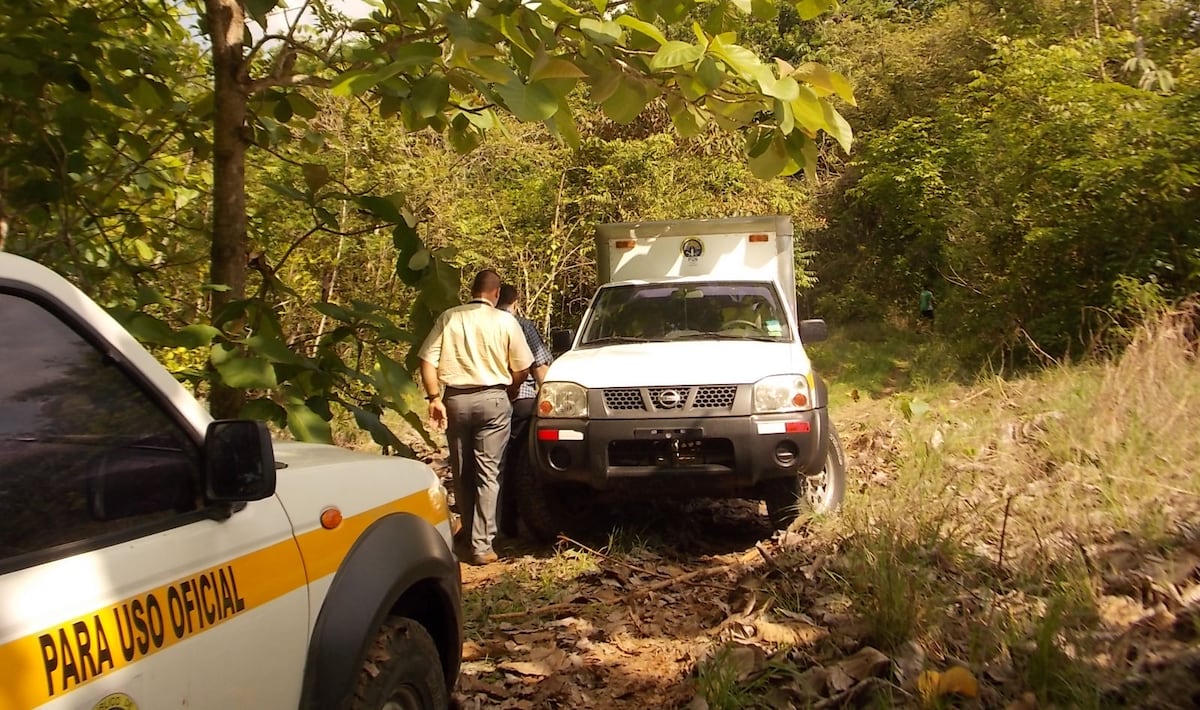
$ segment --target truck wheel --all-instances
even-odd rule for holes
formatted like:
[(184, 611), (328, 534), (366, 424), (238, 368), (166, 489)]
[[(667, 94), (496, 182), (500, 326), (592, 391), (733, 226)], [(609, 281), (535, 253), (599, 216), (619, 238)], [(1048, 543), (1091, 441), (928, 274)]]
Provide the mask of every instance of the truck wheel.
[(533, 537), (540, 542), (554, 542), (560, 533), (570, 534), (579, 524), (578, 517), (571, 513), (576, 512), (583, 514), (584, 510), (572, 511), (583, 503), (572, 503), (569, 499), (579, 497), (570, 495), (570, 487), (549, 485), (544, 482), (530, 459), (528, 448), (522, 451), (517, 470), (517, 486), (519, 517)]
[(801, 471), (796, 477), (769, 481), (764, 498), (772, 525), (777, 529), (786, 529), (798, 516), (801, 510), (805, 508), (817, 513), (832, 513), (840, 507), (845, 493), (846, 461), (845, 453), (832, 421), (829, 424), (829, 440), (825, 465), (818, 473), (808, 475)]
[(422, 625), (411, 619), (394, 616), (388, 618), (380, 629), (374, 643), (366, 654), (352, 710), (444, 710), (449, 705), (449, 696), (436, 644)]

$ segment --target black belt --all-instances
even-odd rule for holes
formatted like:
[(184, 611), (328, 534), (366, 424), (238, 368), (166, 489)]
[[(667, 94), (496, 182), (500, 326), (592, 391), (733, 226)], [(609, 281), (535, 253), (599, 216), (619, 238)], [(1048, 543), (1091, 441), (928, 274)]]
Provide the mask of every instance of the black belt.
[(499, 384), (495, 385), (471, 386), (446, 386), (447, 394), (453, 395), (462, 394), (466, 394), (491, 390), (506, 390), (509, 385)]

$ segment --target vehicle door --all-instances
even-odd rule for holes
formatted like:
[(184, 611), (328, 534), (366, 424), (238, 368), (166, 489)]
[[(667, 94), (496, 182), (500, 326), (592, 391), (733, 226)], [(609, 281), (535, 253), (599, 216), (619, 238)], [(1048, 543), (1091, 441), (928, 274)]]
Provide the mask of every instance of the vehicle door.
[(231, 507), (205, 506), (201, 492), (202, 437), (157, 389), (93, 328), (49, 294), (0, 280), (0, 679), (0, 709), (34, 707), (73, 708), (120, 707), (279, 708), (298, 705), (308, 629), (308, 599), (302, 564), (286, 513), (276, 497)]

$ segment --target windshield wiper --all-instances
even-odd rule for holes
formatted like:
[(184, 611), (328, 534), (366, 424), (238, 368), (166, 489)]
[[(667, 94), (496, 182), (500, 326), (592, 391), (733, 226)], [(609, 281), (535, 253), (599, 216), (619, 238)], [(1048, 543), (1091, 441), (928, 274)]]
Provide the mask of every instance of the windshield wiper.
[(673, 340), (706, 339), (749, 340), (767, 342), (779, 342), (780, 338), (766, 335), (759, 335), (737, 334), (725, 332), (712, 331), (696, 332), (682, 334), (671, 339)]
[(581, 344), (585, 346), (615, 343), (635, 343), (658, 342), (658, 339), (645, 338), (630, 336), (607, 336), (590, 340)]

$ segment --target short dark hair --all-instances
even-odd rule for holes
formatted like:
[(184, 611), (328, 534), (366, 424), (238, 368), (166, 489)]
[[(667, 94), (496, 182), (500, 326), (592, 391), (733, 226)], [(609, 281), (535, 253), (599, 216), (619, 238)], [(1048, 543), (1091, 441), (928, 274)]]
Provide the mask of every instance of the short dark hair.
[(518, 293), (515, 287), (510, 284), (502, 284), (500, 287), (497, 306), (503, 308), (510, 306), (518, 300)]
[(494, 291), (500, 287), (500, 277), (496, 271), (489, 269), (484, 269), (477, 273), (472, 283), (471, 292), (471, 297), (477, 297), (486, 292)]

